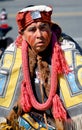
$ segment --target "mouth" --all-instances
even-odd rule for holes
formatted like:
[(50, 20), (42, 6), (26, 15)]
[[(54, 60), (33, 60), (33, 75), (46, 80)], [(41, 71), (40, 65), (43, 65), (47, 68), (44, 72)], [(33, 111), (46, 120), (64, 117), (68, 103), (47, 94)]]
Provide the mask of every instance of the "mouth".
[(36, 46), (43, 46), (45, 44), (43, 43), (45, 42), (41, 41), (37, 43), (36, 42)]

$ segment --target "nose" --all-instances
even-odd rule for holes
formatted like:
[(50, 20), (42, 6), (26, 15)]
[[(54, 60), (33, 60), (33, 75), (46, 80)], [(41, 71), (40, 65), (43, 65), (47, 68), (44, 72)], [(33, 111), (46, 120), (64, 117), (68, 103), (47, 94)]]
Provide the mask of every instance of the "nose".
[(38, 38), (42, 36), (42, 33), (40, 29), (37, 29), (36, 32), (36, 37)]

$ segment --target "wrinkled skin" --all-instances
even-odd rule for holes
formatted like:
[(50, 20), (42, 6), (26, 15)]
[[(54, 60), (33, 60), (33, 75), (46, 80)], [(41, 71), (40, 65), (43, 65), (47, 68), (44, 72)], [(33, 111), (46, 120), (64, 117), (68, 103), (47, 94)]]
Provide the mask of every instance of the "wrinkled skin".
[(51, 37), (51, 28), (49, 24), (47, 23), (39, 22), (35, 22), (33, 23), (28, 26), (27, 27), (23, 32), (22, 37), (23, 35), (23, 39), (25, 39), (31, 47), (35, 53), (38, 53), (45, 50), (48, 45), (49, 45)]

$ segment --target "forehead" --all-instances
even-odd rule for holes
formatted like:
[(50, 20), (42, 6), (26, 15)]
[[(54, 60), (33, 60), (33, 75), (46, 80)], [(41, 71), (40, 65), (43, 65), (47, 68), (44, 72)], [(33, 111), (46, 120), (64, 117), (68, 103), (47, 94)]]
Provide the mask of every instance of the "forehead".
[(45, 25), (49, 25), (49, 23), (45, 22), (40, 22), (36, 21), (38, 22), (34, 22), (27, 26), (27, 27), (36, 26)]

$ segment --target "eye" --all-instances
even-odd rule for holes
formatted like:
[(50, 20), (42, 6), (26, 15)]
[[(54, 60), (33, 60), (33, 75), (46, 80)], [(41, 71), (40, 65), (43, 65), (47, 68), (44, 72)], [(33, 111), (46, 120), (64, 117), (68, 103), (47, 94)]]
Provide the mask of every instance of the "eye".
[(28, 30), (30, 32), (35, 32), (36, 31), (36, 27), (29, 27)]
[(44, 23), (40, 25), (39, 29), (42, 31), (43, 31), (47, 30), (48, 24)]

